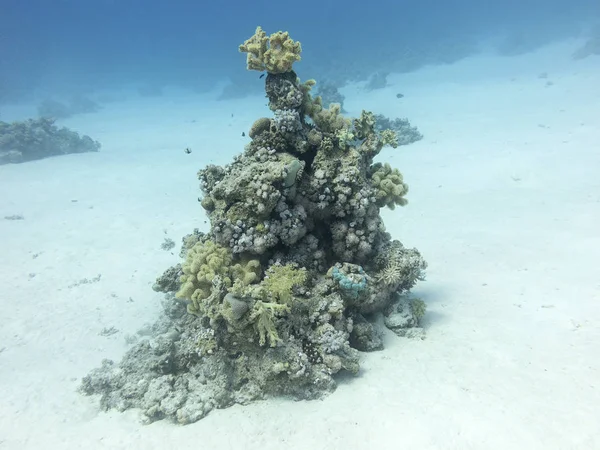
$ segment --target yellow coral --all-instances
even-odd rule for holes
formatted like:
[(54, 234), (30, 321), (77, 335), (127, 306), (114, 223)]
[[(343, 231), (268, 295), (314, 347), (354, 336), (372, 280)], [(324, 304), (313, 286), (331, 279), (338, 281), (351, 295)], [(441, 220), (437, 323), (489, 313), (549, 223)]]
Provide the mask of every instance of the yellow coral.
[(349, 128), (343, 128), (335, 133), (336, 138), (338, 139), (338, 143), (339, 147), (343, 150), (347, 149), (355, 138), (353, 131)]
[(247, 70), (256, 70), (263, 71), (265, 70), (264, 63), (264, 55), (268, 48), (268, 37), (259, 25), (256, 29), (255, 34), (239, 46), (239, 51), (242, 52), (247, 53)]
[(340, 133), (345, 130), (349, 130), (351, 126), (351, 120), (344, 117), (341, 113), (341, 105), (334, 103), (330, 104), (328, 109), (323, 108), (320, 103), (320, 97), (317, 97), (318, 101), (313, 102), (311, 106), (311, 111), (307, 111), (307, 113), (311, 118), (319, 130), (326, 133)]
[(334, 144), (333, 140), (329, 137), (323, 137), (323, 138), (319, 147), (319, 150), (324, 153), (327, 153), (333, 151), (335, 147)]
[[(210, 240), (197, 242), (188, 252), (186, 260), (182, 265), (181, 289), (175, 295), (179, 298), (189, 300), (188, 311), (194, 314), (204, 313), (206, 304), (214, 293), (213, 282), (218, 277), (225, 288), (230, 288), (235, 280), (243, 286), (260, 281), (261, 265), (257, 259), (243, 258), (236, 262), (230, 250)], [(216, 304), (221, 299), (215, 298)]]
[(249, 259), (245, 258), (231, 267), (231, 271), (232, 277), (236, 280), (240, 280), (241, 284), (245, 286), (250, 284), (258, 282), (261, 272), (261, 265), (259, 259)]
[(274, 303), (266, 303), (258, 300), (254, 305), (250, 320), (255, 321), (254, 326), (259, 336), (259, 345), (262, 346), (269, 342), (270, 347), (275, 347), (280, 340), (274, 321), (277, 315), (283, 314), (289, 312), (289, 308), (285, 305)]
[(293, 63), (301, 60), (300, 54), (301, 52), (301, 44), (289, 38), (288, 32), (280, 32), (282, 31), (270, 35), (269, 40), (270, 48), (264, 53), (264, 61), (266, 69), (269, 73), (283, 73), (291, 71)]
[(367, 111), (363, 110), (360, 117), (354, 120), (354, 128), (357, 138), (362, 140), (367, 138), (375, 134), (375, 117), (372, 112)]
[(239, 46), (240, 52), (247, 53), (247, 69), (251, 70), (266, 71), (273, 74), (285, 73), (291, 71), (293, 63), (301, 60), (301, 44), (291, 39), (288, 32), (277, 32), (272, 34), (268, 37), (259, 25), (256, 30), (254, 35)]
[(408, 191), (408, 187), (404, 182), (403, 177), (398, 169), (392, 169), (388, 163), (377, 163), (370, 167), (370, 176), (372, 185), (376, 191), (376, 204), (381, 207), (386, 206), (393, 210), (396, 205), (405, 206), (407, 201), (404, 197)]
[(279, 303), (290, 304), (293, 298), (292, 290), (294, 287), (304, 285), (307, 279), (307, 273), (305, 268), (299, 268), (293, 264), (285, 265), (272, 265), (266, 272), (265, 277), (261, 284), (265, 287), (269, 297)]
[(192, 300), (201, 300), (209, 296), (212, 288), (212, 280), (217, 276), (222, 276), (228, 285), (231, 283), (229, 276), (229, 267), (232, 262), (232, 256), (229, 250), (209, 240), (205, 242), (198, 242), (188, 251), (186, 259), (182, 266), (183, 274), (181, 278), (182, 285), (180, 289), (176, 294), (177, 297)]
[(394, 131), (390, 129), (387, 129), (380, 132), (380, 139), (383, 146), (389, 145), (393, 148), (397, 148), (399, 144), (398, 141), (398, 135)]

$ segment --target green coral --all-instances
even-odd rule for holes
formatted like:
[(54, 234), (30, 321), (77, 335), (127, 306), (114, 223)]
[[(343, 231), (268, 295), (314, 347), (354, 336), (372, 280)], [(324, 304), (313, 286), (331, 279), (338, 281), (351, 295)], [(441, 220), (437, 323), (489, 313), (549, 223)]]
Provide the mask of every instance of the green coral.
[(254, 327), (259, 336), (259, 345), (263, 346), (268, 342), (271, 347), (275, 347), (280, 340), (275, 324), (275, 318), (279, 315), (289, 312), (289, 308), (285, 305), (274, 303), (268, 303), (260, 301), (256, 301), (253, 308), (250, 318), (251, 321), (254, 321)]
[(363, 110), (360, 117), (353, 120), (354, 129), (358, 139), (366, 139), (371, 136), (375, 134), (375, 126), (376, 122), (374, 114), (370, 112)]
[(306, 112), (310, 116), (318, 130), (325, 133), (331, 133), (336, 134), (351, 127), (351, 120), (344, 117), (341, 113), (341, 108), (339, 104), (331, 104), (328, 109), (324, 109), (319, 103), (313, 103), (310, 111)]
[(335, 133), (335, 135), (338, 141), (338, 146), (339, 144), (340, 149), (344, 150), (350, 147), (352, 143), (355, 139), (355, 135), (353, 131), (349, 128), (344, 128)]
[(300, 42), (293, 41), (289, 36), (289, 33), (280, 31), (267, 36), (263, 29), (259, 26), (256, 30), (254, 35), (239, 46), (240, 52), (247, 53), (247, 69), (251, 70), (266, 71), (273, 74), (278, 74), (291, 71), (293, 63), (301, 60), (300, 54), (302, 50)]
[(403, 206), (407, 204), (407, 200), (403, 197), (408, 193), (408, 187), (403, 181), (403, 177), (398, 169), (392, 169), (388, 163), (377, 163), (371, 166), (370, 171), (371, 184), (375, 189), (376, 204), (380, 207), (386, 206), (393, 210), (396, 205)]
[(261, 270), (261, 265), (258, 259), (251, 259), (246, 257), (241, 260), (235, 264), (231, 268), (231, 275), (234, 280), (239, 280), (243, 285), (247, 285), (258, 282), (260, 280)]
[[(319, 132), (334, 136), (339, 148), (344, 150), (352, 146), (356, 140), (363, 141), (361, 148), (362, 152), (367, 154), (376, 155), (383, 147), (388, 145), (394, 148), (398, 147), (398, 135), (392, 130), (383, 130), (379, 133), (376, 127), (376, 116), (371, 112), (363, 110), (359, 118), (352, 120), (343, 116), (341, 112), (341, 105), (334, 103), (330, 104), (328, 109), (323, 108), (321, 98), (319, 97), (312, 98), (309, 93), (311, 85), (306, 88), (303, 104), (304, 113), (311, 118)], [(321, 135), (320, 139), (322, 148), (325, 137)]]
[(188, 311), (193, 314), (200, 314), (205, 313), (210, 309), (210, 315), (213, 319), (219, 312), (220, 292), (214, 292), (215, 280), (219, 280), (224, 289), (231, 287), (235, 281), (244, 286), (258, 282), (261, 274), (261, 266), (259, 260), (247, 258), (235, 262), (230, 249), (222, 246), (211, 240), (199, 241), (188, 251), (186, 260), (182, 265), (181, 287), (176, 294), (177, 298), (189, 300)]
[(293, 298), (292, 291), (293, 287), (304, 285), (307, 279), (307, 273), (305, 268), (299, 268), (293, 264), (285, 265), (273, 265), (265, 272), (265, 278), (261, 284), (266, 290), (268, 296), (279, 303), (284, 304), (290, 304)]
[(397, 148), (399, 144), (398, 134), (392, 130), (390, 129), (386, 129), (380, 132), (380, 139), (383, 146), (390, 146), (393, 148)]
[(301, 92), (302, 96), (302, 101), (300, 110), (304, 114), (312, 118), (315, 113), (320, 111), (323, 109), (322, 100), (320, 96), (313, 97), (311, 94), (312, 88), (317, 84), (316, 80), (312, 79), (307, 80), (303, 83), (300, 83), (300, 79), (297, 77), (298, 86)]
[(328, 134), (335, 138), (339, 148), (343, 150), (348, 148), (357, 137), (356, 133), (352, 126), (352, 121), (341, 114), (341, 108), (340, 104), (334, 103), (330, 104), (328, 109), (323, 108), (321, 98), (319, 97), (311, 98), (306, 90), (306, 96), (303, 105), (304, 112), (312, 119), (319, 133), (319, 146), (326, 151), (332, 149), (334, 144), (330, 137), (323, 137), (323, 134)]
[(321, 153), (328, 154), (334, 151), (335, 147), (333, 140), (330, 137), (326, 136), (324, 137), (323, 137), (321, 142), (319, 146), (319, 150)]
[(217, 276), (221, 276), (225, 284), (231, 284), (231, 279), (229, 279), (229, 267), (233, 261), (233, 257), (230, 250), (217, 244), (210, 240), (203, 242), (198, 242), (188, 251), (186, 260), (182, 266), (183, 274), (181, 278), (182, 285), (175, 297), (189, 299), (193, 301), (205, 299), (210, 295), (212, 286), (212, 280)]

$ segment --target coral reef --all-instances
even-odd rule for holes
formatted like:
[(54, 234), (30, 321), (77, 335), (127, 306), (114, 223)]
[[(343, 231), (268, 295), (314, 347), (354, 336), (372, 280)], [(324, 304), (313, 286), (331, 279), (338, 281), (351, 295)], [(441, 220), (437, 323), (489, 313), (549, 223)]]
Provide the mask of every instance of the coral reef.
[(19, 163), (59, 155), (74, 153), (95, 152), (99, 150), (101, 144), (86, 135), (82, 136), (64, 127), (60, 128), (54, 125), (54, 119), (43, 118), (35, 120), (31, 119), (26, 121), (9, 123), (0, 122), (0, 164)]
[(368, 81), (365, 86), (366, 91), (371, 91), (384, 88), (388, 85), (387, 78), (390, 72), (384, 71), (380, 72), (376, 72), (369, 77)]
[[(369, 320), (382, 313), (389, 328), (398, 334), (420, 336), (418, 326), (425, 305), (407, 305), (405, 295), (425, 275), (426, 263), (416, 249), (408, 249), (386, 232), (379, 209), (406, 204), (407, 187), (399, 171), (373, 160), (385, 145), (398, 146), (398, 137), (393, 130), (377, 130), (375, 115), (365, 111), (356, 119), (344, 118), (337, 103), (324, 108), (320, 97), (311, 96), (312, 80), (302, 83), (291, 68), (301, 48), (283, 32), (268, 37), (260, 30), (239, 49), (248, 53), (248, 69), (267, 70), (265, 86), (272, 117), (259, 118), (250, 128), (251, 143), (225, 167), (210, 165), (197, 172), (203, 196), (201, 201), (212, 226), (207, 234), (196, 231), (184, 238), (181, 254), (184, 262), (167, 270), (157, 281), (153, 289), (166, 293), (165, 316), (155, 323), (153, 337), (133, 346), (118, 365), (108, 360), (84, 378), (81, 388), (85, 394), (100, 394), (103, 408), (140, 408), (147, 422), (167, 418), (183, 423), (197, 421), (212, 409), (253, 401), (271, 395), (287, 395), (300, 399), (314, 399), (336, 389), (336, 373), (345, 372), (356, 374), (360, 369), (360, 352), (382, 349), (381, 330)], [(275, 47), (279, 53), (266, 56)]]
[(100, 106), (92, 100), (82, 95), (75, 95), (66, 103), (61, 102), (53, 99), (45, 99), (38, 107), (38, 115), (43, 118), (49, 118), (57, 120), (71, 117), (75, 115), (96, 112), (100, 110)]
[(339, 92), (338, 87), (332, 82), (324, 81), (320, 81), (318, 87), (317, 94), (322, 98), (322, 104), (325, 108), (329, 108), (330, 105), (336, 103), (340, 105), (341, 112), (345, 114), (344, 105), (345, 96)]
[(380, 114), (375, 114), (375, 129), (381, 132), (385, 130), (391, 130), (395, 132), (397, 137), (398, 145), (399, 146), (407, 145), (421, 140), (423, 136), (416, 127), (412, 126), (408, 120), (406, 119), (397, 118), (392, 120)]

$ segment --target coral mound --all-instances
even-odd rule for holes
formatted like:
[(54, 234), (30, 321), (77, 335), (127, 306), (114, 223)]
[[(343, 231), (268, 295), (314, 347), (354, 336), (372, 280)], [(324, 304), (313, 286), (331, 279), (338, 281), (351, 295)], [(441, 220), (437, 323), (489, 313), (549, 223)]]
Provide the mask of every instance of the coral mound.
[(0, 164), (20, 163), (48, 157), (73, 153), (96, 152), (100, 149), (100, 143), (93, 140), (87, 135), (81, 136), (77, 133), (64, 127), (60, 128), (54, 124), (54, 119), (47, 118), (35, 119), (30, 119), (26, 121), (8, 123), (0, 121)]
[(250, 131), (251, 141), (232, 163), (223, 167), (210, 165), (198, 172), (203, 197), (201, 203), (211, 222), (209, 233), (195, 232), (183, 238), (182, 263), (167, 270), (156, 282), (154, 290), (166, 292), (165, 315), (154, 327), (154, 337), (135, 345), (118, 365), (108, 360), (83, 379), (82, 390), (88, 394), (100, 394), (103, 408), (141, 408), (147, 421), (169, 418), (184, 424), (198, 420), (213, 409), (251, 401), (271, 395), (289, 395), (299, 399), (314, 399), (336, 389), (335, 375), (343, 371), (355, 374), (360, 370), (360, 352), (382, 348), (379, 330), (368, 320), (375, 314), (384, 314), (386, 325), (400, 335), (416, 335), (418, 323), (425, 311), (423, 303), (404, 296), (424, 275), (426, 264), (417, 250), (406, 248), (385, 231), (379, 208), (406, 205), (407, 187), (399, 171), (373, 160), (385, 145), (398, 146), (396, 131), (376, 129), (375, 115), (365, 111), (356, 120), (341, 116), (339, 104), (324, 109), (319, 98), (310, 94), (314, 81), (301, 82), (292, 69), (292, 57), (288, 55), (284, 72), (282, 63), (270, 66), (264, 56), (266, 35), (257, 33), (243, 48), (268, 71), (265, 87), (272, 116), (258, 119)]

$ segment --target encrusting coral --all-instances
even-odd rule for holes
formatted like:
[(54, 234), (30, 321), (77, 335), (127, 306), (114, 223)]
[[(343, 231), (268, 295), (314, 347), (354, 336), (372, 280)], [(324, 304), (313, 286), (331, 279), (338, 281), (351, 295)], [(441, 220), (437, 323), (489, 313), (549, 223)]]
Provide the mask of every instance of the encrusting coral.
[(384, 314), (386, 324), (398, 334), (419, 335), (417, 325), (425, 310), (423, 303), (408, 303), (404, 294), (423, 278), (426, 264), (417, 249), (408, 249), (386, 232), (379, 209), (406, 205), (407, 187), (400, 172), (374, 160), (385, 145), (396, 147), (399, 139), (394, 131), (377, 129), (374, 115), (365, 111), (356, 119), (345, 118), (336, 103), (324, 110), (320, 98), (311, 96), (314, 79), (301, 83), (291, 66), (300, 59), (301, 45), (280, 32), (267, 37), (260, 27), (239, 49), (248, 54), (248, 69), (266, 70), (266, 91), (273, 117), (257, 119), (250, 131), (251, 143), (225, 167), (210, 165), (198, 172), (203, 197), (201, 201), (212, 226), (207, 234), (196, 231), (185, 238), (182, 250), (183, 263), (167, 270), (156, 282), (154, 290), (166, 292), (165, 315), (154, 327), (154, 338), (135, 345), (118, 365), (108, 360), (83, 379), (82, 390), (88, 394), (100, 393), (103, 408), (141, 408), (147, 421), (169, 418), (185, 424), (196, 421), (215, 408), (253, 401), (271, 395), (288, 395), (301, 399), (317, 398), (335, 389), (337, 372), (359, 372), (359, 352), (383, 347), (378, 328), (368, 321), (375, 314)]

